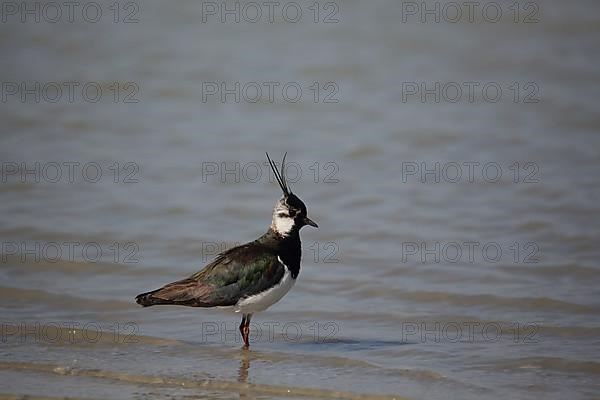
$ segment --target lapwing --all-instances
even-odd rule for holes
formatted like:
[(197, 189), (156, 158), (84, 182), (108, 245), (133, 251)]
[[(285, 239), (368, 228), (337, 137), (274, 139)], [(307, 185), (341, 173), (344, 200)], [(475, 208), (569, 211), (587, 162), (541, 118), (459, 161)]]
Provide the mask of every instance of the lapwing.
[(203, 269), (187, 278), (168, 284), (159, 289), (138, 295), (135, 301), (144, 307), (158, 305), (176, 305), (209, 308), (222, 308), (243, 314), (239, 328), (246, 350), (249, 346), (250, 321), (254, 313), (263, 311), (278, 301), (291, 289), (299, 275), (301, 260), (301, 242), (299, 232), (302, 227), (308, 225), (317, 228), (318, 224), (308, 218), (306, 206), (291, 190), (286, 180), (285, 171), (285, 154), (283, 158), (280, 172), (267, 153), (267, 158), (276, 179), (284, 194), (277, 202), (274, 208), (271, 224), (267, 232), (254, 241), (232, 248), (221, 253)]

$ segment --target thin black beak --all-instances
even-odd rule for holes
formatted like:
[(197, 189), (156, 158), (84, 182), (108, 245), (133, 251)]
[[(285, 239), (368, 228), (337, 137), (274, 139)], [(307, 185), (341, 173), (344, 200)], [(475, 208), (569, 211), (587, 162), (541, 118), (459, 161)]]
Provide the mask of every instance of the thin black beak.
[(318, 224), (309, 218), (305, 216), (303, 221), (305, 225), (309, 225), (313, 227), (318, 228)]

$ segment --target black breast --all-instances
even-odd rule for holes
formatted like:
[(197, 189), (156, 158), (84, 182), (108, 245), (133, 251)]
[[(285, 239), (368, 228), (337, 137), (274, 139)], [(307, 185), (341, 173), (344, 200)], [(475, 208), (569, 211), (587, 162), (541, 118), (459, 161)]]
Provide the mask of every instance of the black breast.
[(296, 279), (300, 271), (301, 253), (302, 252), (300, 239), (298, 231), (293, 231), (288, 237), (283, 237), (272, 230), (270, 230), (256, 241), (260, 242), (263, 245), (274, 249), (283, 262), (290, 270), (293, 279)]

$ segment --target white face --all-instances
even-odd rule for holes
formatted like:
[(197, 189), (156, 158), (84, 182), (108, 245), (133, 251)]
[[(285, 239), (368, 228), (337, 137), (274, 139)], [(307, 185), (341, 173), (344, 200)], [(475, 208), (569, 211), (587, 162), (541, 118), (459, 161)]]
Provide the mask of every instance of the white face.
[(289, 214), (289, 210), (285, 203), (285, 199), (280, 199), (277, 203), (275, 207), (273, 215), (272, 228), (278, 233), (283, 236), (288, 236), (292, 230), (294, 226), (294, 220)]

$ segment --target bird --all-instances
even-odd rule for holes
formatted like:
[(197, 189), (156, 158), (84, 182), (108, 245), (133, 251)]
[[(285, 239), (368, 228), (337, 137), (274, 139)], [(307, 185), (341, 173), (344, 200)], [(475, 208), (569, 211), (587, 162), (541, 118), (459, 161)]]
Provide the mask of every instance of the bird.
[(267, 232), (254, 241), (231, 248), (220, 253), (203, 269), (187, 278), (170, 283), (158, 289), (137, 295), (136, 302), (145, 307), (160, 305), (176, 305), (194, 307), (224, 309), (243, 314), (239, 330), (244, 343), (243, 348), (249, 349), (250, 320), (254, 314), (265, 310), (280, 300), (294, 285), (299, 275), (302, 252), (300, 229), (306, 225), (318, 228), (318, 224), (307, 216), (307, 209), (303, 201), (291, 191), (285, 175), (285, 160), (287, 153), (282, 157), (281, 172), (266, 152), (268, 162), (283, 193), (282, 197), (276, 202), (272, 216), (272, 220)]

